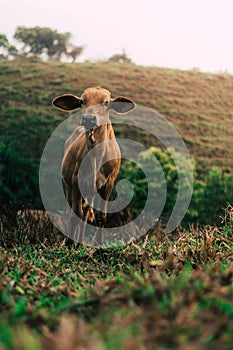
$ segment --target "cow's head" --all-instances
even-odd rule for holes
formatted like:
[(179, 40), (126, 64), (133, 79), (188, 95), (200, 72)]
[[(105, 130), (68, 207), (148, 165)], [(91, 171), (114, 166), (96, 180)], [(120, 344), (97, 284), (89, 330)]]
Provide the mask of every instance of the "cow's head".
[(132, 100), (122, 96), (112, 99), (109, 91), (103, 88), (99, 87), (92, 87), (86, 89), (80, 97), (78, 97), (72, 94), (67, 94), (59, 96), (53, 99), (52, 104), (59, 109), (64, 111), (71, 112), (77, 109), (82, 108), (82, 112), (81, 125), (85, 126), (88, 129), (95, 126), (99, 126), (105, 124), (109, 122), (109, 111), (112, 110), (119, 114), (124, 114), (135, 108), (135, 104)]

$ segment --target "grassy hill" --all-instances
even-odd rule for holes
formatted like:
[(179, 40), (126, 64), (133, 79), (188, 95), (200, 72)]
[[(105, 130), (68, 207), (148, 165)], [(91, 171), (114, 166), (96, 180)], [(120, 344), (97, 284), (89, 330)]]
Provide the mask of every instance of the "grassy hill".
[[(64, 113), (54, 110), (51, 106), (51, 99), (58, 94), (72, 92), (78, 95), (88, 86), (99, 85), (110, 90), (113, 96), (123, 94), (132, 98), (139, 104), (155, 109), (173, 123), (183, 138), (191, 154), (197, 160), (197, 168), (202, 170), (208, 167), (216, 165), (224, 169), (233, 169), (233, 150), (232, 146), (233, 134), (233, 76), (226, 74), (213, 74), (194, 71), (184, 71), (152, 67), (145, 67), (130, 65), (120, 65), (116, 63), (100, 63), (96, 64), (88, 63), (77, 64), (47, 63), (17, 60), (12, 62), (0, 61), (1, 88), (0, 93), (0, 123), (1, 133), (5, 138), (14, 139), (13, 144), (20, 140), (20, 148), (24, 144), (28, 152), (40, 157), (44, 145), (50, 133), (64, 118)], [(148, 135), (144, 135), (146, 144), (153, 144)], [(122, 130), (124, 137), (130, 131)], [(30, 143), (30, 150), (26, 145)]]

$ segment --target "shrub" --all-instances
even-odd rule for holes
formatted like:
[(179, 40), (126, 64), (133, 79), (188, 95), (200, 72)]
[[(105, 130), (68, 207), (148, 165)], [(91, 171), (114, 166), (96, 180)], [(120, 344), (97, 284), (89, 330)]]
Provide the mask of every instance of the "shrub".
[(198, 222), (204, 224), (214, 224), (218, 225), (221, 223), (221, 219), (224, 214), (224, 211), (228, 204), (233, 204), (233, 174), (227, 173), (217, 167), (212, 167), (209, 171), (205, 179), (203, 190), (199, 194), (199, 203)]
[[(151, 199), (151, 205), (154, 206), (155, 212), (162, 203), (164, 193), (167, 189), (166, 198), (166, 202), (161, 217), (162, 220), (166, 222), (170, 216), (177, 199), (178, 189), (180, 184), (179, 194), (181, 194), (180, 203), (186, 200), (185, 195), (187, 189), (191, 186), (189, 170), (185, 158), (181, 155), (176, 155), (176, 165), (171, 155), (172, 150), (165, 150), (153, 147), (147, 151), (140, 153), (138, 159), (137, 164), (127, 161), (123, 162), (119, 178), (126, 178), (133, 184), (134, 190), (134, 195), (129, 207), (131, 213), (135, 218), (143, 209), (147, 200), (148, 186), (154, 193)], [(183, 227), (193, 223), (216, 225), (220, 225), (224, 211), (228, 204), (233, 205), (233, 174), (227, 173), (216, 167), (210, 169), (208, 173), (204, 176), (202, 181), (198, 179), (195, 169), (195, 164), (193, 161), (193, 173), (194, 177), (192, 198), (186, 214), (182, 222)], [(144, 171), (153, 175), (152, 181), (148, 184)], [(166, 189), (163, 177), (161, 175), (161, 168), (165, 176)], [(178, 178), (177, 164), (179, 167), (180, 182)], [(158, 167), (157, 160), (162, 167)]]
[(40, 206), (40, 200), (37, 175), (38, 161), (31, 158), (23, 157), (8, 145), (6, 145), (0, 138), (0, 190), (1, 204), (12, 203), (12, 205), (17, 205), (19, 206), (25, 204), (33, 203), (34, 206)]
[[(190, 185), (190, 181), (192, 174), (188, 174), (190, 170), (183, 155), (176, 153), (176, 165), (171, 155), (174, 150), (164, 150), (156, 147), (152, 147), (148, 150), (140, 153), (139, 155), (137, 164), (129, 161), (124, 161), (120, 174), (120, 178), (126, 178), (133, 184), (134, 190), (134, 196), (131, 202), (130, 207), (131, 213), (135, 216), (139, 214), (144, 207), (147, 200), (148, 188), (149, 188), (152, 194), (149, 200), (150, 207), (154, 207), (154, 212), (157, 213), (162, 206), (163, 208), (164, 195), (166, 198), (161, 218), (167, 221), (170, 216), (176, 202), (179, 185), (180, 185), (180, 202), (183, 203), (186, 199), (186, 191)], [(177, 165), (180, 169), (179, 173), (180, 181), (178, 179)], [(146, 172), (148, 179), (148, 181), (145, 175)]]

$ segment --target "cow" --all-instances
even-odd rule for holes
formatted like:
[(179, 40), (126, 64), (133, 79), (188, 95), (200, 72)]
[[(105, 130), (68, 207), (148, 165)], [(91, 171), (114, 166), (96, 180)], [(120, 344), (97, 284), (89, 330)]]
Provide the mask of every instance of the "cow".
[[(86, 225), (87, 221), (94, 222), (95, 216), (93, 209), (94, 197), (98, 193), (103, 200), (98, 208), (100, 226), (98, 230), (96, 239), (99, 244), (103, 244), (103, 234), (102, 229), (105, 225), (107, 212), (107, 205), (114, 186), (115, 181), (118, 174), (121, 162), (121, 154), (109, 116), (110, 109), (118, 114), (124, 114), (134, 109), (135, 105), (134, 101), (123, 96), (119, 96), (113, 99), (109, 91), (103, 88), (97, 86), (87, 88), (80, 97), (70, 94), (65, 94), (54, 98), (52, 104), (57, 108), (63, 111), (70, 112), (81, 108), (81, 121), (66, 142), (64, 149), (64, 155), (61, 168), (63, 182), (67, 201), (70, 214), (69, 223), (69, 233), (74, 235), (77, 227), (77, 217), (81, 219), (78, 232), (78, 241), (83, 244)], [(81, 164), (84, 159), (86, 160), (86, 166), (82, 167)], [(82, 195), (82, 188), (85, 189), (86, 194)]]

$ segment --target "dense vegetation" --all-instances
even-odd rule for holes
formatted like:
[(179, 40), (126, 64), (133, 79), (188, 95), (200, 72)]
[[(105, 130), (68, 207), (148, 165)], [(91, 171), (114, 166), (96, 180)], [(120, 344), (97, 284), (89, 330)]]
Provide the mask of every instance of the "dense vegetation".
[[(134, 186), (134, 190), (135, 194), (130, 204), (129, 209), (133, 216), (138, 214), (143, 208), (147, 200), (147, 180), (140, 166), (137, 165), (140, 164), (144, 170), (150, 171), (151, 168), (155, 174), (155, 178), (151, 181), (150, 186), (154, 189), (154, 194), (151, 200), (151, 206), (160, 206), (159, 200), (161, 193), (164, 189), (162, 181), (158, 181), (159, 177), (154, 170), (156, 166), (152, 157), (155, 156), (162, 168), (165, 175), (166, 187), (167, 191), (166, 198), (166, 202), (161, 216), (163, 221), (167, 221), (170, 216), (176, 202), (179, 182), (177, 169), (169, 151), (154, 147), (151, 147), (148, 151), (140, 152), (138, 159), (138, 164), (133, 163), (129, 162), (124, 163), (121, 170), (120, 177), (128, 179)], [(220, 224), (225, 208), (229, 203), (233, 203), (233, 174), (229, 173), (224, 173), (219, 167), (214, 167), (208, 170), (206, 175), (199, 179), (195, 169), (195, 163), (193, 163), (194, 176), (193, 193), (190, 205), (184, 218), (182, 224), (186, 226), (191, 223), (208, 224)], [(180, 154), (178, 160), (182, 165), (182, 172), (187, 175), (188, 170), (185, 164), (185, 160)], [(186, 175), (186, 182), (183, 181), (181, 187), (189, 186), (189, 177)]]

